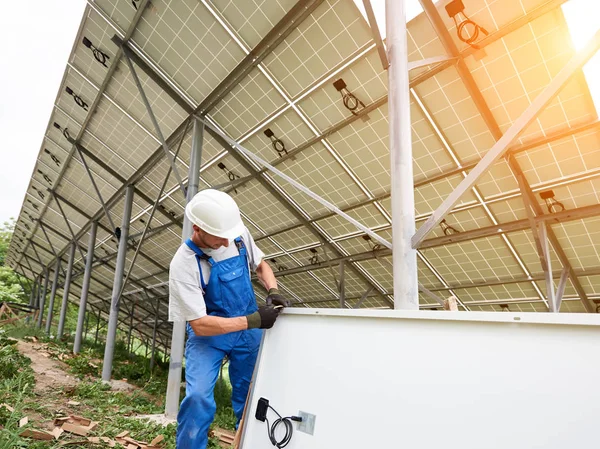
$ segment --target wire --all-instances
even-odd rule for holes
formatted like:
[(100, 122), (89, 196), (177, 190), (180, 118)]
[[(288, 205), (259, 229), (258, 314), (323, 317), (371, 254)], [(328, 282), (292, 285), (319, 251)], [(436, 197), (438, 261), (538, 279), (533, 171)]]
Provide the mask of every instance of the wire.
[[(466, 19), (459, 24), (456, 17), (458, 14), (453, 17), (454, 22), (457, 29), (457, 33), (460, 40), (466, 43), (476, 49), (480, 48), (476, 45), (473, 44), (478, 40), (480, 32), (487, 36), (489, 34), (486, 29), (480, 26), (463, 13), (462, 14)], [(472, 35), (467, 28), (465, 28), (470, 24), (473, 28)]]
[[(287, 446), (291, 440), (293, 432), (292, 418), (296, 417), (282, 417), (271, 405), (267, 406), (275, 413), (277, 414), (278, 418), (274, 421), (272, 425), (269, 425), (269, 421), (268, 418), (266, 419), (268, 435), (272, 445), (278, 448), (283, 448)], [(277, 427), (282, 423), (285, 427), (285, 434), (283, 438), (279, 441), (276, 439), (275, 435)]]

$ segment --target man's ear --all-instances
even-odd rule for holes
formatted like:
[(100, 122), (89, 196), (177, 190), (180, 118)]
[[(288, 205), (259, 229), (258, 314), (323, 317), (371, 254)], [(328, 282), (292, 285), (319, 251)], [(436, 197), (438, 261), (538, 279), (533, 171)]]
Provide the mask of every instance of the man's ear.
[(196, 225), (194, 223), (192, 227), (195, 232), (199, 232), (200, 230), (200, 228)]

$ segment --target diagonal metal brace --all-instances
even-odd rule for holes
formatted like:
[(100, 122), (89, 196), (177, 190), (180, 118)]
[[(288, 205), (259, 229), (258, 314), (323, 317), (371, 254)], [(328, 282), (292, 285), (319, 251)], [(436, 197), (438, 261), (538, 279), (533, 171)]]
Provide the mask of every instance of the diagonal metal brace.
[(126, 42), (122, 42), (120, 47), (122, 50), (126, 61), (142, 99), (162, 146), (166, 156), (169, 161), (172, 170), (179, 184), (185, 200), (187, 193), (182, 178), (175, 164), (176, 157), (171, 157), (171, 153), (165, 138), (161, 130), (145, 92), (136, 71), (131, 58), (131, 51)]
[(96, 192), (103, 209), (106, 215), (108, 221), (111, 227), (116, 235), (116, 228), (100, 192), (98, 187), (81, 150), (80, 146), (77, 142), (74, 145), (82, 162), (87, 173)]
[(62, 216), (66, 223), (72, 237), (73, 242), (74, 242), (78, 249), (82, 258), (82, 260), (85, 260), (85, 256), (77, 241), (76, 235), (75, 234), (70, 224), (59, 200), (54, 190), (49, 189), (49, 190), (51, 194), (58, 206)]

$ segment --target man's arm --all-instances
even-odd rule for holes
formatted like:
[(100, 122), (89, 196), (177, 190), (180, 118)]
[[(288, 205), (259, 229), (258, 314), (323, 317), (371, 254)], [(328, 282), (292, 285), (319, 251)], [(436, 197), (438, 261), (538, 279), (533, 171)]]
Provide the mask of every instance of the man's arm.
[(244, 316), (240, 317), (228, 318), (207, 315), (205, 316), (189, 322), (194, 332), (198, 336), (212, 336), (225, 334), (242, 330), (248, 329), (248, 319)]
[(272, 269), (266, 260), (263, 259), (256, 269), (256, 273), (259, 280), (263, 285), (267, 291), (277, 288), (277, 283), (276, 278)]
[(207, 315), (189, 322), (196, 336), (212, 336), (225, 334), (242, 330), (258, 328), (263, 329), (270, 329), (276, 321), (279, 311), (272, 306), (260, 306), (257, 311), (249, 315), (240, 317), (228, 318)]

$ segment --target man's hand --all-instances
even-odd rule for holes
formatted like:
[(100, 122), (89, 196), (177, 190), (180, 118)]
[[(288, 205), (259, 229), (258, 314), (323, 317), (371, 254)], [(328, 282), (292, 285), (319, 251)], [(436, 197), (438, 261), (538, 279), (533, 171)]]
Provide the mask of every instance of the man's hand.
[(266, 305), (273, 305), (274, 307), (281, 308), (288, 307), (291, 305), (289, 301), (284, 298), (279, 292), (278, 288), (271, 288), (268, 293), (266, 300)]
[(274, 324), (279, 314), (279, 310), (274, 308), (272, 305), (268, 305), (259, 307), (257, 311), (247, 316), (246, 317), (248, 324), (248, 329), (258, 328), (263, 329), (270, 329)]

